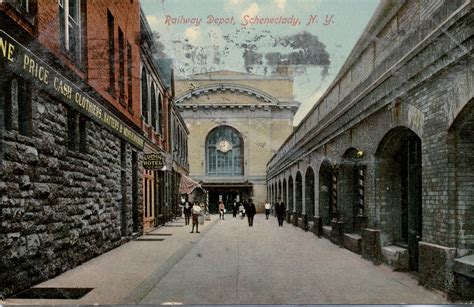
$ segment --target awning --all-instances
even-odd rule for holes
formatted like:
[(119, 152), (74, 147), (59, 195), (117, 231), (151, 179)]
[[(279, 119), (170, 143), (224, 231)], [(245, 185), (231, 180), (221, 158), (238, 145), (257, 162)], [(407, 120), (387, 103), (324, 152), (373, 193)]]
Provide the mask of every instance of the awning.
[(200, 184), (189, 177), (183, 174), (181, 176), (179, 191), (182, 194), (190, 194), (196, 188), (201, 186)]

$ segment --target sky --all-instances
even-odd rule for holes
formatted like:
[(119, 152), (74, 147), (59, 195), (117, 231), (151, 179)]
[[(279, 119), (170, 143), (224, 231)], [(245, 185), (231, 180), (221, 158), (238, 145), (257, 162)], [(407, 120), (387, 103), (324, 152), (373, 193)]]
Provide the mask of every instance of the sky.
[(294, 123), (296, 126), (323, 94), (334, 79), (377, 7), (379, 0), (141, 0), (141, 5), (151, 29), (158, 42), (160, 55), (174, 59), (177, 67), (176, 75), (180, 77), (212, 71), (225, 70), (266, 75), (272, 74), (278, 65), (290, 65), (293, 71), (295, 99), (302, 104), (295, 116)]

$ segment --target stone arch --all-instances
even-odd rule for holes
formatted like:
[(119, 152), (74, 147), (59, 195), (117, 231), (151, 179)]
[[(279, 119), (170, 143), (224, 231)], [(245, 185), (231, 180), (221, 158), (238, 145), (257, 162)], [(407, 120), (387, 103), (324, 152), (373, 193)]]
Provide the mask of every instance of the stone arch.
[(422, 160), (421, 149), (421, 138), (408, 128), (399, 126), (388, 131), (377, 148), (375, 174), (376, 202), (380, 204), (381, 228), (388, 244), (394, 244), (408, 249), (409, 259), (409, 268), (417, 270), (418, 266), (418, 243), (421, 239), (422, 233), (422, 173), (421, 164)]
[(474, 251), (474, 237), (467, 235), (474, 233), (474, 193), (471, 192), (474, 185), (474, 99), (471, 99), (458, 114), (453, 123), (448, 131), (448, 148), (449, 152), (448, 159), (450, 181), (452, 185), (449, 188), (449, 208), (452, 208), (455, 222), (453, 226), (452, 235), (454, 244), (457, 248)]
[(362, 151), (352, 147), (346, 150), (338, 167), (338, 178), (337, 183), (338, 207), (340, 215), (344, 223), (344, 231), (347, 233), (361, 233), (362, 228), (365, 227), (358, 221), (364, 216), (363, 181), (364, 166), (361, 164)]
[(294, 203), (294, 183), (292, 175), (290, 175), (288, 181), (288, 196), (287, 211), (292, 212), (296, 211), (295, 210)]
[(278, 185), (278, 190), (277, 199), (281, 199), (282, 197), (282, 185), (281, 180), (279, 180)]
[(331, 221), (335, 214), (337, 210), (336, 205), (336, 190), (333, 186), (333, 182), (335, 174), (334, 169), (328, 159), (324, 159), (319, 170), (319, 213), (322, 220), (322, 225), (327, 226), (331, 225)]
[(303, 192), (303, 185), (302, 176), (300, 171), (297, 171), (295, 179), (295, 206), (298, 216), (301, 216), (302, 212)]
[(312, 221), (314, 218), (315, 214), (314, 209), (315, 205), (315, 201), (314, 180), (315, 182), (314, 173), (312, 167), (308, 167), (305, 174), (305, 210), (306, 208), (305, 212), (308, 218), (308, 221)]

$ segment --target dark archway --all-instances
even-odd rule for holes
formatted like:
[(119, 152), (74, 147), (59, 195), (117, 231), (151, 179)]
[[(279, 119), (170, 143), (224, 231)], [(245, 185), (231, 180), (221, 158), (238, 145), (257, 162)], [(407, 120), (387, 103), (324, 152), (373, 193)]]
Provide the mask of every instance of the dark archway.
[(333, 218), (333, 214), (337, 211), (332, 209), (337, 205), (336, 202), (335, 195), (336, 189), (333, 188), (334, 170), (329, 160), (325, 159), (322, 163), (320, 168), (319, 175), (319, 213), (322, 220), (323, 225), (327, 226), (331, 225), (331, 219)]
[(453, 210), (456, 222), (452, 231), (457, 248), (469, 250), (474, 250), (474, 237), (465, 235), (474, 233), (474, 194), (471, 189), (474, 185), (474, 100), (469, 101), (456, 118), (449, 130), (449, 152), (448, 159), (451, 171), (449, 173), (451, 185), (449, 188), (449, 208)]
[(288, 201), (287, 208), (289, 212), (293, 212), (294, 210), (294, 192), (293, 194), (294, 188), (293, 184), (294, 185), (292, 176), (290, 175), (288, 182)]
[(381, 227), (385, 234), (397, 245), (407, 248), (409, 252), (409, 265), (411, 269), (418, 270), (418, 244), (422, 236), (422, 170), (421, 139), (410, 129), (403, 127), (398, 127), (389, 131), (380, 143), (376, 153), (376, 175), (377, 201), (380, 205)]
[(296, 211), (298, 214), (298, 216), (301, 216), (302, 212), (302, 196), (303, 198), (302, 191), (302, 176), (300, 172), (298, 171), (296, 175), (295, 184), (296, 189), (295, 194), (295, 201)]
[(286, 177), (283, 181), (283, 191), (282, 200), (286, 205), (288, 201), (287, 199), (288, 197), (287, 190)]
[(337, 186), (338, 190), (338, 200), (339, 212), (344, 222), (344, 232), (349, 233), (361, 233), (361, 226), (358, 224), (356, 219), (363, 216), (364, 212), (363, 193), (363, 178), (364, 168), (360, 161), (361, 156), (361, 152), (354, 148), (349, 148), (344, 154), (339, 167)]
[(282, 184), (280, 180), (278, 183), (278, 189), (277, 200), (280, 199), (282, 199)]
[(314, 202), (315, 198), (314, 183), (314, 173), (313, 168), (309, 167), (306, 172), (305, 177), (305, 211), (308, 218), (308, 221), (312, 221), (314, 218), (315, 213), (314, 211), (314, 207), (315, 203)]

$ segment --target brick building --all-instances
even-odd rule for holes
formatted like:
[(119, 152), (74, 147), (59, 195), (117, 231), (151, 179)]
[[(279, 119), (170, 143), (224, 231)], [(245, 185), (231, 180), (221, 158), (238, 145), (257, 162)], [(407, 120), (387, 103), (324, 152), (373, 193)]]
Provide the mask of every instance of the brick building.
[(448, 292), (452, 296), (474, 297), (474, 216), (473, 169), (474, 150), (473, 128), (474, 64), (472, 56), (474, 4), (470, 1), (382, 1), (358, 42), (330, 87), (271, 159), (267, 168), (268, 195), (273, 201), (281, 197), (287, 205), (288, 221), (376, 262), (384, 262), (397, 270), (416, 270), (421, 284)]
[(160, 58), (156, 48), (156, 42), (144, 15), (142, 11), (140, 17), (141, 35), (140, 72), (141, 113), (142, 121), (142, 126), (146, 139), (144, 150), (145, 158), (155, 159), (154, 165), (144, 168), (143, 186), (144, 222), (145, 232), (161, 225), (175, 217), (179, 214), (177, 207), (180, 201), (179, 196), (180, 175), (188, 175), (187, 156), (187, 137), (189, 133), (186, 128), (180, 114), (175, 110), (174, 101), (174, 83), (173, 64), (170, 59)]
[(1, 207), (0, 246), (2, 253), (0, 261), (0, 295), (8, 295), (56, 275), (119, 245), (136, 233), (142, 233), (144, 218), (142, 202), (142, 161), (144, 141), (141, 123), (140, 92), (140, 10), (138, 1), (90, 1), (70, 0), (48, 1), (25, 1), (1, 0), (0, 5), (0, 182)]

